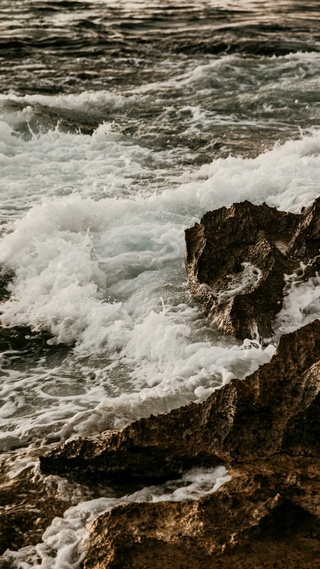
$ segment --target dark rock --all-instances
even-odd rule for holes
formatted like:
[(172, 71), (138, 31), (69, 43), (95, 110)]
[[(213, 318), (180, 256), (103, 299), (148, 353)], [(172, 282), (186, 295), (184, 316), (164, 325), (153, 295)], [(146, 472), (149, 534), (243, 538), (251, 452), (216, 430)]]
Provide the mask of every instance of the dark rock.
[(12, 281), (14, 277), (14, 272), (4, 267), (0, 267), (0, 302), (7, 300), (10, 296), (10, 284)]
[(320, 321), (316, 321), (301, 329), (282, 337), (277, 351), (270, 363), (264, 365), (245, 380), (236, 379), (213, 393), (205, 402), (198, 404), (193, 403), (165, 414), (142, 419), (133, 423), (120, 431), (108, 431), (93, 439), (80, 439), (65, 444), (40, 459), (43, 472), (64, 474), (93, 479), (106, 477), (127, 481), (133, 478), (153, 478), (177, 476), (186, 470), (198, 466), (213, 466), (220, 463), (232, 464), (267, 458), (277, 453), (301, 454), (320, 458)]
[(294, 256), (307, 264), (312, 265), (316, 264), (318, 270), (320, 266), (319, 258), (320, 254), (320, 197), (313, 204), (309, 211), (307, 212), (301, 217), (300, 222), (294, 235), (288, 247), (288, 254)]
[[(87, 527), (89, 534), (84, 550), (83, 569), (163, 569), (211, 569), (319, 569), (320, 547), (320, 320), (282, 337), (273, 359), (244, 380), (235, 379), (215, 392), (201, 404), (192, 403), (168, 413), (139, 420), (119, 431), (108, 431), (98, 436), (69, 442), (40, 458), (42, 471), (90, 481), (111, 480), (121, 483), (156, 481), (179, 476), (190, 468), (225, 464), (233, 478), (216, 492), (194, 501), (146, 503), (132, 503), (116, 507), (98, 517)], [(287, 214), (265, 206), (254, 206), (246, 202), (205, 214), (201, 224), (186, 231), (188, 276), (191, 291), (213, 316), (220, 328), (241, 338), (258, 333), (265, 337), (272, 335), (272, 322), (282, 303), (285, 275), (297, 271), (302, 261), (307, 267), (303, 279), (318, 271), (319, 233), (318, 201), (306, 215)]]
[(52, 335), (48, 332), (44, 331), (38, 332), (33, 332), (30, 327), (20, 326), (13, 326), (9, 327), (0, 327), (0, 351), (14, 350), (15, 351), (36, 350), (37, 348), (41, 350), (46, 349), (55, 349), (58, 347), (48, 344), (48, 341), (52, 339)]
[(319, 199), (307, 215), (297, 215), (279, 211), (264, 204), (259, 206), (246, 202), (236, 204), (206, 213), (199, 224), (186, 230), (186, 265), (190, 290), (193, 295), (203, 306), (219, 329), (240, 339), (261, 336), (264, 340), (273, 336), (272, 322), (282, 306), (285, 282), (284, 276), (295, 272), (300, 269), (301, 261), (313, 266), (319, 253), (320, 235)]

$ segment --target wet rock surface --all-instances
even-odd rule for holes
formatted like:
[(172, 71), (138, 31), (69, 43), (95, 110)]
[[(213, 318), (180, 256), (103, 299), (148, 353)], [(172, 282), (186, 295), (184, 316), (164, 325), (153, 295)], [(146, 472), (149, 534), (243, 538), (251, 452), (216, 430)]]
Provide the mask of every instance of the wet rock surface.
[(230, 569), (294, 568), (315, 569), (319, 566), (320, 542), (319, 499), (320, 493), (319, 460), (279, 456), (267, 461), (258, 461), (253, 464), (231, 470), (232, 480), (213, 494), (195, 501), (130, 504), (118, 507), (107, 513), (99, 516), (88, 528), (90, 535), (86, 545), (84, 569), (120, 568), (125, 569), (140, 569), (152, 567), (161, 569), (165, 567), (193, 569), (207, 568)]
[(67, 349), (64, 347), (50, 344), (50, 340), (52, 340), (52, 335), (45, 331), (35, 332), (31, 330), (31, 328), (23, 326), (14, 326), (10, 327), (0, 327), (0, 350), (3, 351), (11, 350), (16, 351), (25, 351), (27, 352), (31, 350), (34, 354), (38, 351), (48, 350)]
[(301, 215), (283, 212), (265, 205), (256, 206), (248, 202), (234, 204), (229, 208), (224, 207), (205, 214), (200, 223), (186, 230), (186, 264), (189, 288), (192, 294), (205, 309), (219, 329), (240, 339), (259, 336), (266, 340), (273, 336), (272, 322), (282, 306), (286, 276), (297, 271), (302, 273), (301, 262), (309, 265), (307, 272), (318, 268), (318, 259), (320, 243), (320, 230), (319, 215), (320, 201), (316, 200), (309, 212)]
[(214, 393), (206, 400), (199, 404), (193, 403), (165, 414), (142, 419), (133, 423), (120, 431), (108, 431), (95, 438), (75, 440), (64, 445), (41, 459), (41, 467), (44, 472), (70, 474), (83, 478), (108, 477), (117, 479), (170, 477), (177, 476), (189, 468), (200, 466), (213, 466), (222, 462), (230, 464), (261, 458), (266, 458), (276, 453), (282, 452), (320, 457), (320, 415), (319, 411), (320, 397), (320, 322), (316, 321), (299, 330), (282, 337), (277, 352), (269, 363), (262, 366), (253, 374), (244, 380), (235, 379)]
[(317, 199), (309, 210), (301, 216), (299, 224), (296, 231), (291, 240), (288, 247), (288, 254), (296, 257), (300, 259), (305, 263), (314, 264), (317, 269), (319, 268), (320, 244), (320, 199)]
[(0, 300), (1, 302), (9, 298), (10, 296), (10, 284), (12, 281), (14, 277), (14, 272), (4, 267), (0, 267)]
[(244, 380), (235, 379), (199, 404), (191, 404), (166, 414), (139, 420), (120, 431), (109, 431), (95, 438), (70, 442), (41, 458), (41, 470), (84, 479), (100, 479), (106, 476), (119, 481), (129, 481), (133, 478), (149, 478), (156, 481), (160, 476), (170, 478), (192, 467), (225, 464), (233, 479), (218, 490), (195, 501), (144, 503), (133, 503), (119, 506), (95, 519), (88, 527), (89, 535), (85, 545), (84, 569), (120, 568), (141, 569), (151, 567), (236, 569), (283, 568), (317, 569), (319, 565), (320, 540), (320, 322), (316, 321), (282, 338), (277, 351), (271, 361)]
[[(225, 465), (233, 479), (215, 492), (194, 501), (131, 503), (115, 507), (89, 524), (82, 569), (122, 568), (141, 569), (151, 567), (236, 569), (283, 568), (319, 569), (320, 550), (320, 321), (315, 321), (281, 338), (274, 358), (244, 380), (234, 379), (200, 404), (193, 403), (167, 413), (138, 420), (119, 431), (107, 431), (98, 436), (71, 441), (39, 457), (43, 474), (55, 474), (90, 485), (105, 482), (129, 488), (131, 484), (148, 485), (179, 477), (192, 468)], [(254, 206), (247, 202), (205, 214), (201, 224), (187, 231), (187, 264), (190, 289), (222, 329), (241, 338), (256, 334), (266, 338), (272, 335), (272, 321), (281, 307), (284, 291), (284, 275), (300, 271), (303, 262), (304, 279), (316, 273), (319, 262), (319, 199), (306, 214), (297, 215), (281, 212), (267, 206)], [(37, 479), (27, 481), (25, 476), (12, 484), (0, 522), (3, 528), (0, 543), (3, 551), (12, 539), (10, 528), (15, 527), (14, 548), (34, 542), (34, 538), (54, 515), (61, 515), (66, 504), (50, 487), (42, 486), (41, 507), (28, 508), (29, 501), (13, 508), (12, 493), (35, 492)], [(34, 343), (27, 330), (11, 330), (7, 339), (12, 349), (12, 333)], [(45, 505), (46, 500), (50, 507), (49, 519)], [(23, 527), (30, 527), (30, 535)]]

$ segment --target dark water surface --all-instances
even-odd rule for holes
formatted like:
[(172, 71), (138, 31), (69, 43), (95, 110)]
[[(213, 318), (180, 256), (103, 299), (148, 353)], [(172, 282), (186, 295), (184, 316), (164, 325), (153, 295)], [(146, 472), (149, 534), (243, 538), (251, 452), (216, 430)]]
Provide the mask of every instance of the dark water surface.
[[(28, 120), (34, 132), (41, 128), (53, 128), (58, 122), (60, 127), (90, 133), (104, 121), (113, 121), (119, 131), (142, 144), (157, 149), (172, 147), (186, 149), (175, 159), (180, 163), (207, 163), (212, 156), (226, 156), (230, 152), (252, 155), (289, 136), (299, 136), (299, 128), (305, 129), (319, 124), (318, 74), (320, 65), (320, 7), (317, 1), (204, 1), (181, 3), (174, 1), (155, 2), (67, 1), (48, 2), (36, 1), (13, 3), (2, 0), (0, 10), (0, 74), (1, 94), (8, 94), (0, 103), (0, 110), (16, 113), (31, 105), (34, 111)], [(47, 95), (78, 94), (87, 91), (105, 91), (122, 98), (121, 104), (116, 101), (95, 101), (83, 108), (57, 105), (38, 100), (13, 99), (10, 94), (26, 95), (39, 94)], [(203, 109), (206, 114), (194, 121), (195, 107)], [(26, 127), (16, 122), (15, 127), (25, 133)], [(190, 137), (188, 128), (192, 122), (194, 128)]]
[(265, 56), (282, 55), (299, 51), (320, 51), (319, 2), (310, 0), (304, 1), (216, 1), (212, 0), (181, 3), (171, 0), (145, 2), (137, 0), (130, 2), (120, 1), (63, 1), (47, 2), (35, 0), (14, 3), (2, 0), (0, 10), (0, 29), (1, 79), (2, 91), (8, 92), (13, 89), (20, 93), (43, 93), (72, 92), (82, 89), (107, 89), (122, 85), (136, 85), (156, 71), (155, 66), (166, 58), (193, 56), (240, 53), (244, 55)]

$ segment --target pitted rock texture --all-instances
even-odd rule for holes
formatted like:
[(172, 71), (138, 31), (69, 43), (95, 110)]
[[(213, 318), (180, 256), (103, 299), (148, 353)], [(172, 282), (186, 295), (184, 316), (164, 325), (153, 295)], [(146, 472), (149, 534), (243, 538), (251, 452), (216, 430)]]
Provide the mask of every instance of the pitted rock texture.
[(44, 472), (72, 475), (85, 479), (110, 478), (127, 481), (133, 478), (165, 478), (177, 476), (186, 470), (198, 466), (214, 466), (221, 463), (232, 464), (267, 458), (277, 453), (320, 457), (320, 321), (316, 321), (299, 330), (282, 337), (276, 353), (270, 362), (260, 367), (255, 373), (243, 380), (235, 379), (214, 393), (206, 400), (199, 404), (192, 403), (168, 413), (139, 420), (119, 431), (108, 431), (94, 438), (76, 440), (65, 444), (41, 459), (41, 467)]
[(288, 246), (288, 254), (300, 259), (306, 264), (315, 265), (317, 269), (319, 268), (320, 244), (320, 197), (313, 204), (311, 208), (305, 214), (301, 216), (299, 224)]
[(273, 334), (273, 320), (281, 308), (284, 294), (285, 276), (298, 272), (302, 273), (301, 262), (317, 269), (320, 243), (320, 227), (319, 216), (320, 200), (316, 200), (308, 214), (298, 215), (279, 211), (264, 204), (259, 206), (246, 202), (233, 204), (230, 208), (223, 207), (205, 214), (200, 223), (186, 230), (186, 264), (189, 288), (192, 294), (205, 309), (220, 330), (241, 339), (259, 336), (267, 341)]
[(119, 506), (99, 516), (87, 526), (88, 537), (84, 546), (83, 569), (164, 569), (318, 569), (320, 554), (320, 321), (316, 321), (282, 338), (277, 351), (271, 361), (244, 380), (235, 379), (199, 404), (191, 404), (166, 414), (139, 420), (120, 431), (108, 431), (97, 437), (69, 442), (41, 459), (42, 471), (98, 481), (105, 477), (126, 482), (133, 479), (152, 480), (177, 476), (191, 467), (224, 464), (233, 478), (214, 493), (194, 501), (146, 503), (132, 503)]
[[(244, 380), (234, 379), (200, 404), (192, 403), (168, 413), (139, 420), (119, 431), (107, 431), (99, 436), (66, 443), (40, 459), (42, 471), (90, 481), (112, 480), (118, 483), (138, 480), (143, 483), (178, 477), (191, 467), (225, 465), (233, 478), (214, 493), (193, 501), (125, 504), (99, 516), (87, 527), (89, 536), (84, 547), (83, 569), (223, 569), (319, 569), (320, 551), (320, 321), (316, 321), (282, 338), (273, 359)], [(272, 322), (282, 303), (285, 274), (304, 272), (303, 279), (318, 271), (319, 231), (319, 199), (306, 214), (297, 215), (280, 212), (265, 205), (257, 207), (247, 202), (206, 214), (201, 224), (187, 231), (187, 264), (190, 289), (211, 314), (220, 328), (241, 338), (258, 334), (266, 339), (272, 335)]]
[(85, 545), (84, 569), (164, 569), (279, 569), (318, 569), (320, 553), (320, 461), (316, 459), (276, 456), (267, 461), (260, 461), (231, 470), (232, 480), (223, 486), (215, 493), (194, 501), (127, 504), (101, 515), (88, 526), (89, 536)]

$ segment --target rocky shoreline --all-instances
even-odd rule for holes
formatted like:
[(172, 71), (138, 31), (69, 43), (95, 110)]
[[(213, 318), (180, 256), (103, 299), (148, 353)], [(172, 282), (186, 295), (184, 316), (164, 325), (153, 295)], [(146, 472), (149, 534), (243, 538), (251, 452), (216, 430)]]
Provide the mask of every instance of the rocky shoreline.
[(84, 568), (93, 568), (194, 567), (317, 567), (320, 550), (320, 499), (319, 495), (320, 471), (320, 322), (316, 321), (291, 334), (282, 337), (277, 351), (270, 363), (263, 366), (245, 380), (236, 379), (215, 392), (203, 403), (191, 404), (166, 414), (139, 420), (120, 431), (109, 431), (91, 439), (82, 439), (68, 443), (41, 458), (41, 468), (46, 473), (57, 473), (82, 480), (106, 479), (127, 482), (137, 479), (156, 481), (180, 475), (190, 468), (224, 464), (233, 479), (210, 496), (205, 496), (196, 502), (127, 504), (100, 516), (90, 525)]
[[(169, 567), (173, 569), (232, 568), (237, 569), (282, 568), (317, 569), (319, 565), (320, 543), (320, 320), (281, 337), (273, 359), (244, 380), (235, 378), (200, 403), (192, 403), (164, 414), (141, 419), (118, 431), (105, 431), (98, 436), (78, 439), (63, 444), (40, 457), (41, 472), (46, 475), (56, 474), (81, 483), (152, 484), (180, 477), (190, 469), (224, 465), (232, 479), (213, 493), (194, 500), (135, 503), (120, 505), (100, 515), (87, 526), (88, 537), (84, 545), (83, 569), (144, 569)], [(190, 290), (218, 328), (241, 339), (251, 337), (267, 343), (274, 335), (273, 322), (282, 305), (287, 275), (295, 272), (302, 281), (317, 273), (320, 241), (320, 199), (307, 212), (299, 215), (280, 212), (265, 205), (255, 206), (247, 202), (207, 213), (198, 225), (186, 231), (186, 263)], [(15, 523), (15, 517), (1, 518), (5, 526)]]

